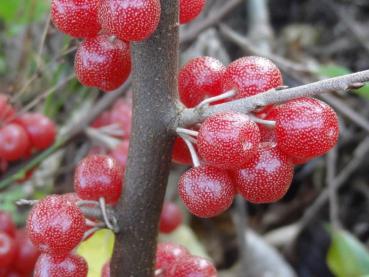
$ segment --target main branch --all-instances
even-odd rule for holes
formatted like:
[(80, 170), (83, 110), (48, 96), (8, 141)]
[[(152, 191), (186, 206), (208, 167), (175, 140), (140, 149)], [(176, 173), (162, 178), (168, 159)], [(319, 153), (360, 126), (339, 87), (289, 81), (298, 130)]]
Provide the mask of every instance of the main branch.
[(161, 0), (162, 8), (161, 21), (157, 30), (151, 38), (143, 42), (132, 44), (133, 72), (133, 125), (123, 195), (117, 206), (116, 211), (121, 232), (117, 234), (113, 257), (111, 263), (112, 276), (137, 277), (153, 277), (153, 272), (158, 230), (158, 224), (171, 163), (171, 150), (174, 139), (173, 125), (175, 124), (177, 115), (176, 104), (178, 53), (178, 0)]
[(207, 108), (200, 108), (184, 109), (181, 114), (180, 124), (183, 126), (189, 126), (202, 121), (206, 118), (217, 113), (227, 111), (232, 111), (246, 113), (250, 112), (258, 108), (272, 104), (282, 103), (289, 100), (303, 97), (312, 96), (326, 92), (345, 91), (362, 86), (364, 82), (369, 82), (369, 70), (359, 72), (324, 80), (288, 89), (280, 90), (272, 90), (253, 96), (218, 105), (210, 106)]

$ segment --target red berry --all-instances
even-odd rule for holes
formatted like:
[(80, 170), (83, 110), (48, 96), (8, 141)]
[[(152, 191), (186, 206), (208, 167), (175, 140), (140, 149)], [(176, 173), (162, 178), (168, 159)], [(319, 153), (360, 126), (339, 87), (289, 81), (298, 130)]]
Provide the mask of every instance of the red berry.
[(109, 261), (105, 263), (102, 269), (101, 276), (104, 277), (110, 277), (110, 261)]
[(55, 259), (51, 256), (47, 254), (41, 254), (36, 264), (34, 273), (34, 277), (87, 277), (88, 267), (87, 263), (83, 257), (71, 254), (68, 255), (64, 260), (60, 261)]
[(193, 20), (194, 19), (200, 14), (204, 7), (206, 3), (206, 0), (180, 0), (180, 23), (183, 24), (188, 23), (188, 22)]
[(123, 140), (110, 154), (110, 156), (114, 158), (120, 165), (123, 171), (125, 171), (126, 166), (128, 158), (129, 142), (128, 140)]
[(223, 91), (223, 76), (226, 70), (225, 66), (221, 62), (214, 58), (208, 57), (199, 57), (189, 61), (179, 72), (178, 85), (180, 99), (185, 106), (189, 107), (194, 107), (209, 96), (215, 96), (221, 94)]
[(160, 0), (101, 0), (101, 4), (99, 14), (99, 18), (103, 29), (110, 34), (115, 35), (120, 39), (126, 41), (140, 41), (149, 37), (157, 28), (160, 18), (161, 9)]
[(51, 18), (54, 24), (58, 30), (71, 36), (79, 38), (93, 37), (97, 35), (101, 28), (101, 27), (98, 21), (98, 7), (100, 0), (52, 0), (51, 5)]
[(44, 150), (50, 146), (54, 143), (57, 131), (54, 122), (47, 117), (41, 114), (37, 113), (26, 113), (19, 117), (17, 121), (26, 131), (29, 136), (32, 146), (38, 150)]
[(63, 256), (67, 254), (75, 248), (79, 244), (83, 237), (85, 229), (85, 219), (79, 208), (74, 204), (68, 201), (62, 196), (50, 195), (36, 204), (31, 211), (28, 217), (27, 224), (27, 229), (28, 235), (33, 244), (38, 247), (41, 252), (48, 253), (57, 256)]
[(241, 58), (231, 63), (228, 67), (224, 75), (225, 90), (237, 89), (235, 99), (247, 97), (261, 93), (280, 86), (283, 84), (283, 81), (281, 73), (275, 64), (273, 64), (270, 60), (260, 57), (250, 56)]
[(200, 167), (193, 168), (184, 173), (179, 180), (179, 195), (189, 211), (196, 216), (206, 218), (218, 215), (225, 211), (232, 203), (234, 197), (235, 191), (231, 178), (226, 171), (216, 168), (208, 166), (198, 166)]
[[(8, 167), (8, 162), (4, 159), (0, 157), (0, 175), (1, 175), (7, 171)], [(1, 227), (1, 223), (0, 225)]]
[(174, 272), (173, 276), (178, 277), (188, 277), (192, 276), (205, 277), (217, 277), (217, 271), (213, 264), (208, 260), (204, 258), (195, 256), (189, 256), (179, 261)]
[(205, 162), (214, 166), (226, 169), (242, 168), (244, 166), (255, 157), (260, 141), (260, 135), (259, 130), (255, 122), (251, 121), (249, 117), (243, 114), (230, 112), (225, 112), (209, 117), (202, 123), (197, 140), (197, 146), (200, 156)]
[(16, 252), (16, 246), (15, 242), (12, 237), (10, 237), (7, 233), (3, 232), (0, 231), (0, 268), (9, 266), (12, 262), (15, 256)]
[(159, 226), (160, 232), (165, 233), (170, 233), (172, 232), (182, 223), (183, 219), (182, 211), (180, 209), (175, 203), (169, 202), (164, 202), (161, 214)]
[(178, 262), (179, 261), (190, 256), (190, 254), (186, 248), (180, 245), (172, 243), (167, 242), (165, 243), (159, 243), (157, 248), (156, 257), (156, 269), (161, 269), (162, 271), (162, 277), (174, 277), (173, 273)]
[(29, 276), (29, 274), (25, 275), (22, 274), (18, 272), (12, 271), (11, 271), (7, 273), (6, 277), (25, 277)]
[(339, 125), (337, 116), (334, 110), (322, 101), (312, 98), (302, 98), (290, 101), (277, 107), (271, 112), (269, 117), (275, 118), (276, 122), (276, 136), (279, 149), (292, 158), (296, 158), (300, 161), (305, 161), (315, 157), (323, 155), (336, 145), (339, 134)]
[(98, 117), (95, 120), (91, 125), (91, 127), (96, 128), (100, 128), (105, 126), (110, 125), (111, 121), (111, 112), (109, 111), (105, 111)]
[(14, 223), (10, 214), (4, 211), (1, 211), (0, 209), (0, 232), (4, 232), (6, 233), (10, 236), (14, 238), (16, 233), (16, 227)]
[(122, 191), (123, 175), (122, 169), (118, 162), (109, 156), (101, 155), (90, 155), (81, 161), (77, 167), (74, 178), (74, 188), (79, 197), (85, 200), (97, 200), (101, 197), (105, 198), (106, 203), (110, 204), (114, 204), (119, 200)]
[(127, 80), (131, 70), (131, 61), (129, 49), (129, 44), (105, 35), (100, 35), (96, 37), (84, 40), (78, 48), (75, 58), (75, 70), (78, 80), (85, 86), (92, 87), (96, 87), (104, 91), (111, 91), (118, 88), (120, 86)]
[(37, 260), (40, 254), (38, 250), (32, 243), (26, 234), (24, 230), (18, 230), (16, 238), (17, 249), (13, 264), (12, 263), (12, 268), (19, 273), (24, 274), (28, 274), (32, 273)]
[(277, 148), (271, 144), (267, 144), (260, 147), (258, 157), (255, 161), (244, 169), (238, 170), (233, 172), (233, 177), (236, 188), (241, 195), (247, 200), (253, 203), (268, 203), (277, 201), (284, 196), (291, 184), (293, 176), (293, 165), (285, 155), (280, 152)]
[(191, 155), (186, 144), (182, 138), (178, 137), (177, 137), (173, 146), (172, 155), (172, 161), (178, 164), (189, 165), (193, 164), (192, 163), (192, 160)]
[(30, 141), (28, 136), (24, 128), (16, 124), (10, 124), (5, 126), (0, 129), (0, 157), (8, 161), (14, 161), (19, 159), (23, 157), (27, 152), (30, 147)]
[(0, 94), (0, 123), (2, 123), (6, 122), (12, 118), (15, 114), (15, 110), (14, 109), (8, 102), (8, 97)]

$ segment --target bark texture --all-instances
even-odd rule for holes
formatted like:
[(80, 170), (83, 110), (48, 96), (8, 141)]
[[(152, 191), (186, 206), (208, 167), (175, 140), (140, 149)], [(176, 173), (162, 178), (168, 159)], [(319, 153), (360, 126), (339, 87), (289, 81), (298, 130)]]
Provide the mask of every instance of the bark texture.
[(117, 235), (113, 257), (111, 263), (111, 270), (112, 276), (136, 277), (153, 277), (153, 272), (158, 230), (158, 224), (170, 169), (171, 157), (171, 150), (175, 135), (173, 131), (178, 112), (176, 108), (177, 90), (178, 46), (178, 0), (161, 0), (162, 8), (161, 21), (157, 30), (153, 36), (145, 41), (132, 44), (133, 77), (133, 125), (123, 195), (116, 209), (121, 232)]

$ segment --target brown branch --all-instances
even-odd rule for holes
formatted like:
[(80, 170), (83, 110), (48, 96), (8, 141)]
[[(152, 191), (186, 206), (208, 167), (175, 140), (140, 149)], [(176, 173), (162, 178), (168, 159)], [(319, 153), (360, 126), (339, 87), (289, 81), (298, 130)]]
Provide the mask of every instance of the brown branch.
[(178, 56), (179, 41), (178, 36), (178, 1), (170, 0), (161, 0), (162, 11), (160, 24), (156, 32), (148, 40), (138, 43), (133, 43), (132, 48), (133, 74), (133, 122), (128, 161), (123, 193), (121, 199), (116, 208), (119, 225), (121, 232), (117, 234), (113, 257), (111, 263), (112, 276), (139, 277), (152, 277), (154, 273), (154, 263), (157, 240), (159, 219), (170, 170), (172, 145), (175, 137), (173, 130), (177, 114), (176, 103)]
[(341, 91), (347, 91), (355, 84), (369, 81), (369, 70), (359, 72), (324, 80), (284, 90), (272, 90), (257, 95), (242, 99), (233, 101), (223, 104), (211, 106), (207, 108), (199, 109), (194, 108), (190, 109), (184, 109), (181, 113), (181, 117), (180, 124), (183, 126), (189, 126), (202, 121), (209, 116), (220, 112), (231, 111), (247, 113), (261, 107), (272, 104), (281, 103), (293, 99), (321, 94), (326, 92)]

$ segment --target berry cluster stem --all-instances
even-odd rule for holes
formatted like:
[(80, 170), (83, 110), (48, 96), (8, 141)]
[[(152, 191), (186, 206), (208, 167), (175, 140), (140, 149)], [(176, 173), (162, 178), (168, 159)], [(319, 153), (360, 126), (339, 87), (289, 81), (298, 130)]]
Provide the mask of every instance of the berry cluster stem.
[(162, 11), (159, 26), (155, 33), (147, 40), (132, 44), (133, 80), (133, 117), (132, 132), (123, 193), (120, 201), (117, 205), (116, 213), (120, 230), (116, 237), (114, 252), (111, 262), (111, 276), (130, 276), (150, 277), (154, 276), (154, 264), (160, 214), (164, 198), (171, 162), (171, 151), (174, 143), (176, 118), (179, 112), (177, 108), (177, 76), (179, 47), (178, 30), (178, 0), (161, 0)]

